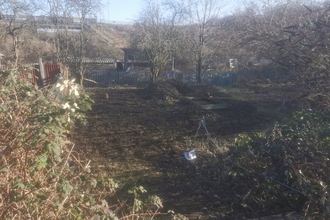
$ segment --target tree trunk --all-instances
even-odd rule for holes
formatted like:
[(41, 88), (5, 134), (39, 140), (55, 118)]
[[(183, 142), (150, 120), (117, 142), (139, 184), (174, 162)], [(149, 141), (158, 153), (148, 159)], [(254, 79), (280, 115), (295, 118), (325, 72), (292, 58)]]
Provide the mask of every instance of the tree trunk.
[(150, 71), (150, 84), (154, 83), (155, 79), (154, 67), (153, 69), (151, 66)]
[(198, 67), (196, 75), (197, 84), (201, 84), (202, 82), (201, 78), (202, 68), (202, 59), (201, 54), (199, 54), (198, 59)]
[(15, 67), (18, 67), (19, 57), (19, 47), (18, 42), (19, 44), (18, 36), (15, 36), (14, 34), (13, 38), (14, 54), (15, 64), (14, 62)]
[(80, 19), (80, 28), (81, 30), (79, 36), (79, 55), (78, 70), (79, 82), (81, 86), (83, 86), (84, 72), (83, 60), (85, 55), (84, 46), (85, 37), (84, 32), (84, 23), (85, 17), (83, 16), (84, 17)]
[(79, 72), (80, 76), (80, 82), (79, 82), (82, 87), (83, 87), (83, 83), (84, 77), (82, 71)]

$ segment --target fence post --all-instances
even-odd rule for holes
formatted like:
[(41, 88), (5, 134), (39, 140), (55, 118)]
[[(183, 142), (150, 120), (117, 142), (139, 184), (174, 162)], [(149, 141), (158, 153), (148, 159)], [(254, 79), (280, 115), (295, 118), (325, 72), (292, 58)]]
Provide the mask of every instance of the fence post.
[(46, 78), (44, 68), (43, 61), (42, 63), (42, 58), (39, 58), (39, 68), (40, 74), (41, 80), (40, 78), (41, 82), (41, 87), (42, 87), (47, 83), (45, 82)]

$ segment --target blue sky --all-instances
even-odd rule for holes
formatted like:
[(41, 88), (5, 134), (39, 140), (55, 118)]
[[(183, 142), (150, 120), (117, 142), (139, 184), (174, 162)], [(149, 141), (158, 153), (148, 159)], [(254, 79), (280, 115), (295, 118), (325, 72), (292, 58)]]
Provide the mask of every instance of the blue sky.
[[(138, 16), (142, 9), (144, 4), (145, 4), (145, 0), (101, 0), (102, 4), (101, 8), (101, 12), (97, 15), (98, 20), (109, 21), (112, 23), (112, 21), (128, 22), (132, 22), (137, 19)], [(230, 12), (235, 4), (229, 0), (228, 0), (228, 3), (225, 8), (224, 6), (225, 12)], [(246, 0), (241, 1), (239, 0), (235, 0), (238, 2), (245, 2)], [(159, 0), (152, 0), (155, 1), (161, 1)]]
[(108, 21), (116, 21), (131, 22), (136, 19), (143, 5), (142, 0), (102, 0), (103, 6), (100, 8), (102, 9), (100, 14), (98, 15), (98, 19), (102, 19)]

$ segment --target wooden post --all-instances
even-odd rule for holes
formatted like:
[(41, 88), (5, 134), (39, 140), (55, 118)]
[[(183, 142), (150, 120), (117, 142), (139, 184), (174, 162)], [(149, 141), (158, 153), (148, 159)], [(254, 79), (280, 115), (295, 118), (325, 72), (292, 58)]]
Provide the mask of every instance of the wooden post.
[(46, 82), (46, 77), (44, 67), (42, 60), (42, 58), (39, 58), (39, 68), (40, 74), (41, 80), (40, 78), (41, 82), (41, 87), (45, 86)]

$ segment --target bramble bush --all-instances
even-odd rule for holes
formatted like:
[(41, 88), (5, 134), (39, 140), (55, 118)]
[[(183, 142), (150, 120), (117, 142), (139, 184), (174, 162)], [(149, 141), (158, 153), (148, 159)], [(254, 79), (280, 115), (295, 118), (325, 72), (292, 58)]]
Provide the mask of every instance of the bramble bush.
[(161, 206), (161, 201), (157, 196), (151, 201), (147, 201), (142, 204), (140, 200), (135, 199), (134, 210), (120, 209), (120, 205), (114, 205), (111, 209), (106, 199), (115, 194), (118, 185), (110, 178), (106, 178), (97, 174), (92, 174), (90, 161), (83, 162), (79, 155), (74, 149), (74, 144), (68, 140), (67, 135), (76, 123), (86, 124), (85, 112), (91, 109), (93, 101), (85, 91), (71, 79), (60, 80), (54, 85), (41, 89), (35, 85), (19, 77), (19, 71), (14, 69), (0, 73), (0, 177), (0, 219), (118, 219), (118, 212), (124, 218), (134, 212), (133, 220), (142, 209), (136, 207), (152, 207), (147, 209), (151, 217), (153, 210), (158, 210)]
[(250, 212), (267, 208), (272, 210), (285, 208), (294, 209), (304, 212), (306, 216), (313, 216), (317, 215), (329, 217), (330, 212), (329, 193), (328, 185), (330, 184), (330, 178), (328, 174), (330, 171), (330, 162), (329, 158), (330, 146), (330, 118), (328, 114), (307, 109), (295, 113), (289, 118), (275, 125), (269, 133), (258, 133), (242, 134), (236, 138), (236, 148), (230, 152), (231, 156), (240, 167), (234, 166), (230, 173), (230, 177), (236, 185), (232, 187), (240, 191), (236, 193), (241, 197), (240, 205)]

